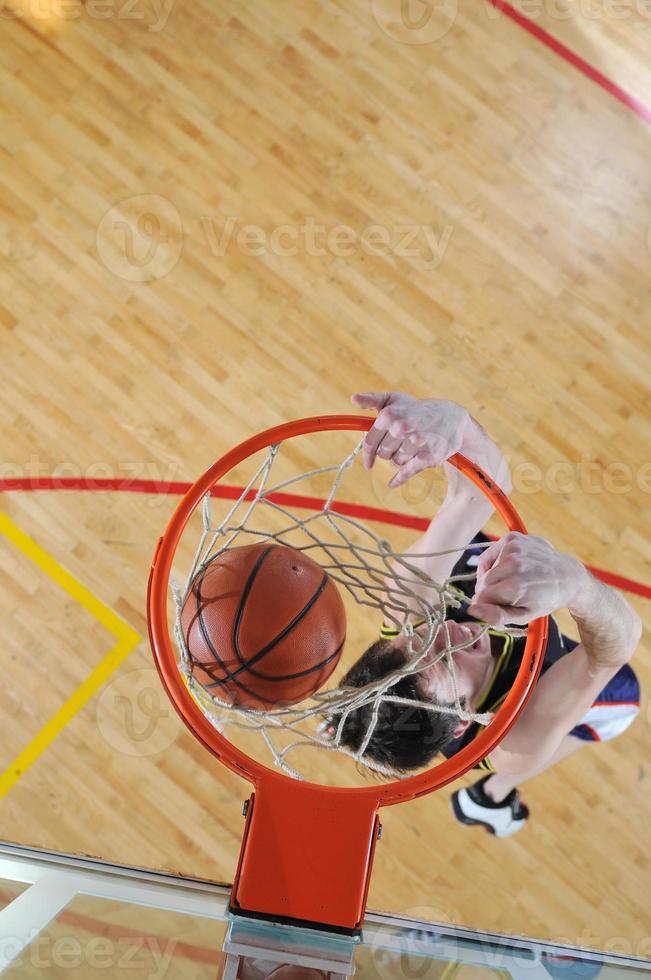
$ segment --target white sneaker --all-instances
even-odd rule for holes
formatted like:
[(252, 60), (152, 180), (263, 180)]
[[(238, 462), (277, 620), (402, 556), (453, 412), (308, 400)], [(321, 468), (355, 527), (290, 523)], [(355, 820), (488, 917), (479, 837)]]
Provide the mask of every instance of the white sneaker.
[(484, 791), (483, 785), (490, 776), (486, 776), (476, 784), (453, 793), (451, 799), (452, 810), (457, 820), (467, 826), (476, 825), (483, 826), (487, 831), (499, 837), (507, 837), (519, 831), (527, 821), (529, 814), (527, 806), (521, 801), (519, 792), (515, 789), (502, 801), (497, 803), (490, 799)]

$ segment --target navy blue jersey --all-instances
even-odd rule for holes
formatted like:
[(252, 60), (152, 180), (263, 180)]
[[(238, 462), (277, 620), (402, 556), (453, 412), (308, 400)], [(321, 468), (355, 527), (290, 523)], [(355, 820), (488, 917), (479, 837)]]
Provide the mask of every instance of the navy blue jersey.
[[(638, 680), (632, 668), (627, 663), (617, 672), (599, 695), (580, 723), (567, 733), (584, 740), (600, 741), (612, 738), (624, 731), (639, 712), (640, 690)], [(496, 666), (489, 684), (476, 708), (477, 713), (494, 712), (498, 710), (512, 686), (522, 661), (526, 643), (526, 638), (512, 638), (491, 630), (491, 641), (496, 661)], [(547, 643), (541, 672), (541, 676), (557, 661), (576, 647), (578, 643), (560, 633), (554, 618), (550, 617)], [(452, 576), (476, 572), (478, 560), (485, 548), (477, 546), (491, 541), (486, 535), (479, 533), (453, 569)], [(472, 722), (460, 737), (442, 748), (443, 755), (449, 758), (474, 739), (483, 726)], [(448, 610), (447, 617), (461, 623), (474, 619), (468, 614), (468, 600), (458, 608)], [(475, 583), (474, 579), (452, 583), (470, 600), (474, 592)], [(492, 770), (489, 759), (485, 758), (477, 764), (477, 768)]]

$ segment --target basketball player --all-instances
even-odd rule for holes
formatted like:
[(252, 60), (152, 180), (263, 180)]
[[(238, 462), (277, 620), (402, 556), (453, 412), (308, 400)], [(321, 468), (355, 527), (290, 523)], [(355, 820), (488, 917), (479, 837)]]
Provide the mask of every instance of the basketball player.
[[(474, 644), (454, 654), (460, 701), (473, 713), (496, 711), (511, 686), (521, 661), (525, 639), (513, 639), (499, 629), (507, 624), (522, 625), (566, 607), (577, 625), (580, 643), (561, 635), (552, 618), (542, 673), (526, 707), (504, 740), (478, 765), (488, 773), (475, 785), (452, 794), (452, 808), (457, 819), (465, 825), (481, 825), (499, 837), (520, 831), (530, 814), (515, 787), (593, 742), (610, 740), (626, 730), (639, 711), (639, 684), (629, 662), (641, 638), (641, 620), (621, 594), (594, 578), (579, 560), (559, 552), (544, 538), (511, 532), (486, 548), (489, 539), (480, 533), (494, 509), (486, 496), (446, 460), (458, 451), (478, 464), (507, 494), (511, 489), (509, 470), (502, 453), (465, 409), (450, 401), (417, 399), (398, 392), (357, 394), (352, 401), (359, 407), (379, 413), (363, 444), (363, 463), (370, 469), (378, 456), (397, 467), (389, 486), (397, 487), (426, 467), (444, 465), (448, 482), (447, 497), (425, 532), (408, 551), (410, 561), (438, 583), (455, 573), (476, 572), (476, 581), (459, 583), (468, 600), (458, 609), (449, 611), (448, 627), (453, 644), (477, 634)], [(401, 773), (427, 766), (439, 752), (449, 758), (475, 737), (479, 726), (452, 715), (383, 702), (366, 754)], [(405, 663), (407, 637), (383, 625), (380, 639), (371, 645), (344, 678), (341, 685), (364, 686)], [(443, 705), (454, 704), (452, 680), (445, 659), (400, 680), (392, 690), (401, 697)], [(358, 749), (370, 723), (371, 705), (348, 715), (341, 740), (352, 749)], [(427, 555), (457, 548), (454, 555)], [(492, 628), (482, 636), (480, 622)], [(436, 640), (435, 653), (444, 645)], [(469, 546), (459, 559), (465, 541)]]

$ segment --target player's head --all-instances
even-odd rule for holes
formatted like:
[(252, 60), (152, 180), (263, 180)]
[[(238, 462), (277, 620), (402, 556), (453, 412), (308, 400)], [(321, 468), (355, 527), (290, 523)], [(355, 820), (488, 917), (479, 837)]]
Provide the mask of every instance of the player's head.
[[(399, 772), (414, 770), (427, 766), (444, 747), (462, 734), (469, 725), (455, 714), (444, 713), (421, 706), (428, 703), (453, 708), (455, 703), (454, 685), (450, 669), (442, 659), (428, 665), (420, 672), (406, 675), (390, 688), (391, 695), (414, 702), (413, 707), (384, 700), (380, 701), (378, 716), (365, 754), (375, 762)], [(472, 642), (478, 627), (474, 624), (463, 625), (448, 622), (451, 645), (468, 642), (468, 648), (456, 651), (454, 658), (454, 668), (457, 690), (462, 706), (474, 710), (474, 702), (486, 676), (486, 655), (490, 653), (490, 640), (485, 634)], [(371, 645), (345, 675), (340, 686), (361, 687), (378, 680), (403, 666), (406, 660), (406, 637), (401, 636), (393, 640), (379, 640)], [(359, 749), (372, 723), (374, 704), (372, 698), (369, 703), (349, 713), (342, 728), (341, 743), (355, 752)], [(437, 657), (444, 647), (444, 634), (440, 631), (428, 659)]]

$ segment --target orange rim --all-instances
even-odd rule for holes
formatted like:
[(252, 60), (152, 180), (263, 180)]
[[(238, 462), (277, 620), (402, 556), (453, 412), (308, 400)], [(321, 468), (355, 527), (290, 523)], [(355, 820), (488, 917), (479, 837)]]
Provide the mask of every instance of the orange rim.
[[(212, 726), (190, 694), (177, 667), (174, 645), (168, 628), (167, 611), (169, 580), (174, 556), (180, 538), (191, 515), (207, 493), (237, 465), (253, 454), (270, 446), (294, 437), (319, 431), (368, 431), (374, 420), (366, 416), (336, 415), (313, 417), (294, 421), (271, 428), (241, 443), (218, 460), (197, 480), (180, 501), (155, 551), (149, 575), (147, 606), (150, 643), (158, 672), (172, 704), (193, 735), (222, 763), (257, 787), (294, 779), (253, 759), (232, 744)], [(523, 710), (541, 670), (547, 640), (548, 618), (542, 617), (529, 623), (524, 655), (516, 678), (502, 706), (488, 726), (466, 747), (426, 772), (381, 786), (346, 788), (307, 783), (320, 786), (325, 792), (374, 799), (378, 806), (400, 803), (423, 795), (442, 787), (465, 773), (489, 753), (504, 737)], [(508, 530), (529, 533), (510, 500), (479, 467), (459, 453), (448, 460), (485, 493), (501, 516)]]

